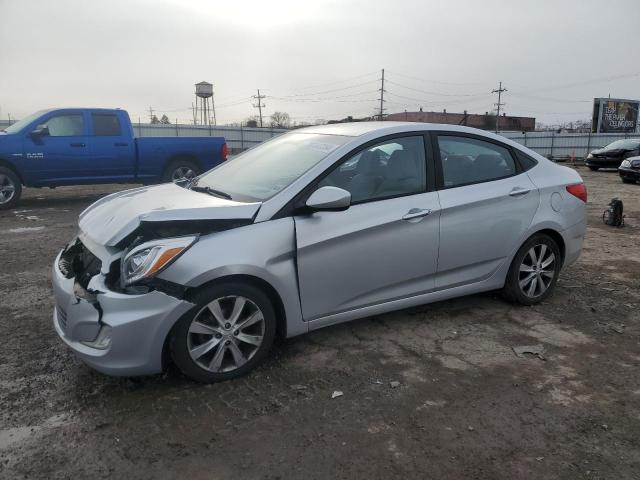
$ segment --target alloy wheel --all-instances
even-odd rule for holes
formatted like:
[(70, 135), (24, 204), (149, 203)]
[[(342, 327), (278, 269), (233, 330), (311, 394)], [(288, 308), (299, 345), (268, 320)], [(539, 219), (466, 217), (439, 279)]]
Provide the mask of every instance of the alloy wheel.
[(542, 243), (530, 248), (524, 256), (521, 264), (519, 268), (519, 287), (526, 297), (533, 298), (541, 296), (550, 286), (556, 274), (556, 257), (552, 250), (546, 244)]
[(202, 368), (208, 371), (216, 373), (233, 371), (239, 368), (250, 360), (256, 353), (262, 344), (265, 333), (265, 321), (263, 313), (254, 302), (243, 296), (225, 296), (212, 301), (198, 312), (194, 317), (188, 329), (187, 347), (192, 360)]
[(182, 166), (175, 169), (172, 175), (172, 180), (174, 183), (180, 181), (187, 180), (191, 180), (197, 176), (196, 172), (190, 168), (186, 166)]
[(10, 202), (13, 198), (15, 194), (16, 188), (15, 184), (9, 176), (0, 173), (0, 204), (5, 204)]

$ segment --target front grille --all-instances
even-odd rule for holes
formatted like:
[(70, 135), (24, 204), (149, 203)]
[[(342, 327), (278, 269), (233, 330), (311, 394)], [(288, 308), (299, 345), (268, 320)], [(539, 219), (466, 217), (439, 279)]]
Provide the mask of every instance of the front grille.
[(66, 332), (67, 326), (67, 315), (65, 311), (58, 305), (56, 306), (58, 321), (60, 325), (60, 326), (64, 332)]
[(67, 247), (63, 252), (58, 263), (58, 267), (62, 273), (67, 278), (75, 278), (77, 283), (86, 289), (92, 277), (100, 273), (101, 267), (101, 260), (89, 251), (79, 239), (74, 244)]

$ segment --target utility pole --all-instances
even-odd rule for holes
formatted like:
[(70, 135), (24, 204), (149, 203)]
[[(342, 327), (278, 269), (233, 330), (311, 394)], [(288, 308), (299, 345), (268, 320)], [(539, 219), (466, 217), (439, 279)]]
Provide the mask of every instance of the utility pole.
[(495, 133), (498, 133), (499, 129), (500, 110), (505, 104), (501, 102), (501, 95), (502, 93), (507, 91), (507, 89), (502, 87), (502, 83), (500, 80), (499, 84), (499, 88), (497, 89), (492, 90), (492, 93), (497, 93), (498, 95), (498, 101), (495, 105), (497, 106), (496, 120), (495, 129)]
[(149, 107), (150, 123), (153, 121), (153, 117), (154, 111), (152, 107), (151, 106)]
[(379, 97), (380, 102), (379, 119), (381, 121), (383, 121), (384, 110), (384, 101), (385, 103), (384, 96), (385, 91), (384, 86), (384, 69), (382, 69), (381, 74), (381, 88), (379, 89), (380, 93), (380, 99)]
[(257, 99), (257, 104), (252, 105), (254, 108), (258, 108), (259, 110), (260, 128), (264, 127), (263, 126), (262, 107), (263, 109), (266, 105), (262, 103), (262, 99), (266, 98), (266, 96), (260, 94), (260, 90), (258, 88), (257, 92), (257, 96), (253, 96), (253, 98)]

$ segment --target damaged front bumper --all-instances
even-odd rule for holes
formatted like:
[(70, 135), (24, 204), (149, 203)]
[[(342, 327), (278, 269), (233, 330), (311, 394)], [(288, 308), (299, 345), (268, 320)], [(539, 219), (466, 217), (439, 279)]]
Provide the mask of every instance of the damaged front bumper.
[(75, 278), (71, 278), (60, 270), (61, 251), (53, 265), (52, 279), (55, 302), (53, 321), (57, 333), (82, 361), (100, 372), (111, 375), (130, 376), (154, 374), (162, 371), (162, 357), (165, 340), (175, 322), (192, 307), (192, 303), (156, 290), (137, 295), (114, 292), (105, 285), (105, 276), (100, 272), (92, 278), (90, 291), (82, 287)]

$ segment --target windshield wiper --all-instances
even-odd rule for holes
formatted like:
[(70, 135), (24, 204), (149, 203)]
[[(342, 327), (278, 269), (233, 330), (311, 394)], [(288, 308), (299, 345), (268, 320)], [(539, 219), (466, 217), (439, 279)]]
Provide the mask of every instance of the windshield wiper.
[(232, 196), (225, 192), (218, 190), (212, 188), (207, 186), (201, 186), (193, 185), (190, 189), (197, 192), (201, 192), (206, 193), (210, 195), (217, 196), (227, 199), (231, 200)]

